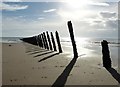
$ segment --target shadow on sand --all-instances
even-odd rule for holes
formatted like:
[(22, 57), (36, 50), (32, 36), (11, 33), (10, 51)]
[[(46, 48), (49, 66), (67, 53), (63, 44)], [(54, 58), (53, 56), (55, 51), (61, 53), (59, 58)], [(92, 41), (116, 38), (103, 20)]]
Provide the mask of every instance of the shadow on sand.
[(43, 53), (35, 56), (33, 57), (38, 57), (44, 55), (51, 53), (55, 52), (54, 51), (50, 51), (50, 52)]
[(38, 49), (34, 48), (29, 48), (31, 47), (27, 48), (26, 46), (26, 53), (28, 53), (40, 51), (44, 50), (46, 49), (44, 49), (38, 48), (40, 49), (36, 48)]
[(41, 62), (52, 57), (56, 55), (59, 55), (61, 53), (56, 53), (51, 55), (50, 55), (38, 61), (39, 62)]
[(70, 73), (73, 67), (77, 60), (77, 58), (73, 58), (70, 63), (69, 63), (65, 69), (62, 73), (53, 84), (51, 87), (64, 87), (65, 84)]
[(114, 78), (115, 79), (120, 83), (120, 74), (113, 68), (106, 68), (107, 70)]
[(47, 52), (49, 50), (43, 50), (35, 52), (28, 54), (31, 55), (43, 52)]

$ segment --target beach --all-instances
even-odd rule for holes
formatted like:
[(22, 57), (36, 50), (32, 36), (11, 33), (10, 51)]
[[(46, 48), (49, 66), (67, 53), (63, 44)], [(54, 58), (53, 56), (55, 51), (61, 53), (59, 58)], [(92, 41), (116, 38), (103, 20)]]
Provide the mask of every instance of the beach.
[(80, 0), (74, 1), (75, 0), (43, 1), (35, 0), (34, 2), (31, 0), (4, 0), (0, 4), (2, 18), (1, 26), (2, 32), (1, 30), (0, 45), (0, 62), (1, 66), (0, 71), (0, 78), (1, 78), (0, 82), (3, 86), (2, 87), (16, 86), (21, 87), (29, 86), (36, 87), (75, 87), (73, 86), (80, 87), (102, 87), (106, 86), (111, 87), (117, 87), (120, 82), (120, 76), (119, 63), (118, 65), (119, 59), (119, 47), (120, 49), (119, 29), (120, 27), (118, 26), (120, 22), (118, 17), (119, 1), (117, 0), (102, 1), (98, 0), (89, 0), (91, 1), (84, 0), (81, 2)]
[[(23, 42), (19, 42), (21, 43), (3, 43), (2, 46), (2, 85), (50, 85), (57, 84), (61, 83), (65, 85), (118, 85), (118, 83), (107, 70), (103, 67), (102, 62), (102, 55), (96, 56), (90, 56), (83, 53), (79, 55), (80, 56), (76, 59), (73, 59), (72, 55), (65, 51), (65, 49), (67, 49), (63, 44), (62, 47), (64, 51), (64, 52), (60, 54), (58, 52), (50, 51), (47, 50), (39, 47), (40, 46), (36, 46)], [(116, 68), (115, 68), (116, 70), (118, 69)]]

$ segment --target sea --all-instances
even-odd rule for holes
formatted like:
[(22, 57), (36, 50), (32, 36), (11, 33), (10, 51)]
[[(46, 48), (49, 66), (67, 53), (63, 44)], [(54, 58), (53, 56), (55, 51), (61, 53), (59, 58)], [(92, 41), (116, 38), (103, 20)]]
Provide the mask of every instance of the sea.
[[(97, 58), (99, 55), (101, 59), (102, 57), (102, 50), (101, 41), (106, 40), (107, 40), (109, 44), (108, 44), (109, 46), (110, 56), (112, 60), (112, 63), (114, 67), (118, 67), (118, 56), (119, 58), (118, 53), (119, 53), (118, 50), (120, 47), (120, 39), (114, 38), (89, 38), (75, 37), (76, 44), (79, 57), (80, 55), (82, 59), (86, 58), (90, 58), (95, 57)], [(70, 58), (72, 58), (73, 54), (73, 50), (71, 41), (70, 37), (64, 37), (60, 39), (62, 47), (64, 47), (63, 50), (64, 53), (68, 54), (68, 58), (72, 57)], [(21, 43), (23, 42), (19, 39), (24, 37), (1, 37), (0, 40), (1, 43)]]

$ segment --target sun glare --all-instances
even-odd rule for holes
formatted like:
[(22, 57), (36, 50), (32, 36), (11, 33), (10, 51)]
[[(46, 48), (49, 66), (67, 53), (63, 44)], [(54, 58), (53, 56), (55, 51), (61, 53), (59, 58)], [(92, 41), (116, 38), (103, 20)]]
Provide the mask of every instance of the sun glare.
[(62, 18), (64, 20), (71, 20), (69, 19), (74, 20), (76, 20), (77, 21), (87, 16), (89, 15), (87, 14), (91, 14), (91, 10), (90, 10), (87, 8), (89, 3), (90, 4), (93, 2), (91, 0), (87, 1), (89, 0), (81, 0), (83, 1), (79, 0), (65, 0), (66, 5), (66, 9), (59, 9), (58, 13)]
[(82, 8), (87, 5), (87, 4), (91, 2), (92, 1), (84, 0), (80, 1), (82, 0), (66, 0), (66, 4), (67, 3), (69, 7), (74, 8)]

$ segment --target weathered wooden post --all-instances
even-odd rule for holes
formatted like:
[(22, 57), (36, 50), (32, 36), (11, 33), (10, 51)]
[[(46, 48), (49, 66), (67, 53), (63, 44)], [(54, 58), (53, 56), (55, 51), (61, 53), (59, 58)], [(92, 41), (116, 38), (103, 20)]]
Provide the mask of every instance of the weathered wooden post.
[(39, 39), (38, 41), (38, 36), (35, 36), (35, 41), (37, 44), (38, 47), (39, 45), (39, 41), (38, 43)]
[(39, 35), (39, 43), (42, 48), (43, 46), (41, 35)]
[(50, 50), (52, 50), (52, 46), (49, 34), (48, 35), (48, 31), (46, 32), (47, 34), (47, 36), (49, 44)]
[(105, 67), (107, 69), (111, 68), (111, 62), (109, 49), (108, 44), (109, 43), (105, 40), (104, 39), (101, 43), (102, 47), (103, 61), (103, 67)]
[(44, 47), (46, 50), (47, 47), (46, 46), (45, 39), (43, 33), (41, 34), (43, 41)]
[(43, 49), (44, 45), (42, 35), (40, 33), (40, 37), (42, 46)]
[(40, 34), (41, 39), (42, 41), (43, 47), (41, 48), (44, 48), (44, 43), (42, 34)]
[(73, 48), (74, 56), (74, 58), (77, 58), (78, 56), (76, 45), (74, 37), (73, 29), (71, 21), (68, 21), (68, 27), (71, 39)]
[(57, 31), (55, 32), (56, 36), (57, 43), (58, 45), (59, 53), (62, 53), (62, 48), (61, 47), (59, 35)]
[(46, 47), (49, 51), (49, 48), (47, 40), (45, 33), (44, 31), (43, 34), (45, 39)]
[(51, 37), (53, 45), (54, 51), (57, 51), (55, 43), (54, 37), (51, 31)]
[(37, 38), (38, 46), (41, 47), (41, 43), (39, 42), (41, 42), (38, 34)]

